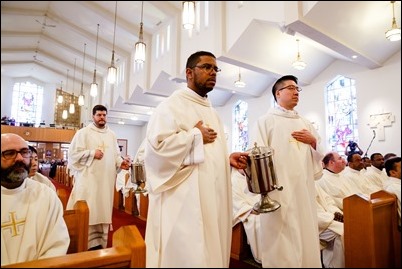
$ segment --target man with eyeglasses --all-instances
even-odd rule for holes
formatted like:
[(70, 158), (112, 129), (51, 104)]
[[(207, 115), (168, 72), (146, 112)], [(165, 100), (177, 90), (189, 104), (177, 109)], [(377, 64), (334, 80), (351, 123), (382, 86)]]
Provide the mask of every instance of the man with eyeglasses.
[(223, 126), (216, 111), (211, 105), (207, 95), (215, 86), (219, 69), (216, 62), (216, 58), (211, 52), (199, 51), (189, 57), (186, 64), (187, 88), (177, 90), (157, 107), (150, 119), (147, 129), (144, 156), (145, 169), (147, 176), (147, 186), (149, 193), (149, 206), (146, 231), (146, 255), (147, 267), (176, 267), (228, 268), (230, 260), (232, 222), (232, 198), (230, 166), (242, 169), (246, 168), (246, 153), (232, 153), (229, 157)]
[(285, 268), (321, 267), (317, 214), (317, 209), (315, 201), (315, 190), (314, 181), (320, 177), (322, 173), (321, 161), (323, 156), (319, 148), (320, 137), (309, 120), (303, 118), (294, 108), (298, 105), (301, 89), (298, 84), (298, 79), (292, 75), (287, 75), (278, 79), (272, 87), (272, 94), (278, 106), (269, 109), (267, 113), (259, 118), (251, 133), (251, 145), (256, 142), (258, 146), (270, 146), (273, 150), (273, 160), (279, 185), (284, 186), (282, 191), (275, 190), (270, 192), (270, 197), (280, 203), (281, 207), (275, 211), (260, 215), (262, 251), (262, 268)]
[(66, 254), (70, 241), (68, 230), (63, 218), (63, 209), (62, 204), (56, 193), (44, 184), (29, 179), (28, 177), (31, 154), (26, 141), (18, 135), (10, 133), (1, 134), (1, 220), (2, 226), (1, 247), (1, 265), (3, 265), (34, 260)]

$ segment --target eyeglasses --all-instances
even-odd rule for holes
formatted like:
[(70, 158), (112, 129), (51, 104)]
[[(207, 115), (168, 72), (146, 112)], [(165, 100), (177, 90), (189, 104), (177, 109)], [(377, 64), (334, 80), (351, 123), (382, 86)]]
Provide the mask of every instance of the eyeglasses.
[(8, 150), (4, 151), (1, 153), (3, 158), (7, 160), (15, 159), (18, 153), (20, 153), (23, 158), (30, 158), (31, 156), (31, 152), (28, 148), (24, 148), (18, 151), (16, 150)]
[(302, 90), (302, 88), (297, 86), (290, 85), (279, 89), (277, 90), (280, 91), (286, 89), (293, 91), (301, 92)]
[(210, 64), (203, 64), (201, 65), (197, 65), (193, 67), (193, 68), (197, 67), (204, 70), (204, 71), (208, 73), (212, 71), (213, 70), (218, 73), (219, 72), (221, 72), (221, 69), (216, 66), (214, 66)]

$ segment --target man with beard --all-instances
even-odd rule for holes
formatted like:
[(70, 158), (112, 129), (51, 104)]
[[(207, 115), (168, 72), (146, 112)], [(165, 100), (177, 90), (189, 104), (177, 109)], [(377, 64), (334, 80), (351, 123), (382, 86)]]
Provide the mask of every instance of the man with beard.
[(186, 64), (187, 87), (176, 91), (156, 108), (148, 124), (144, 152), (144, 162), (147, 179), (149, 206), (146, 231), (146, 266), (152, 268), (183, 267), (181, 268), (197, 267), (228, 268), (230, 257), (232, 223), (232, 195), (230, 171), (230, 164), (236, 168), (246, 168), (246, 153), (232, 153), (229, 157), (223, 126), (218, 114), (209, 101), (207, 94), (212, 91), (216, 83), (217, 74), (220, 70), (217, 66), (216, 58), (211, 52), (197, 51), (189, 57)]
[(74, 177), (74, 185), (68, 201), (66, 209), (72, 209), (77, 200), (86, 200), (89, 208), (89, 232), (88, 245), (89, 249), (99, 249), (107, 247), (108, 235), (109, 229), (112, 222), (112, 218), (114, 187), (117, 174), (120, 168), (128, 169), (129, 165), (128, 160), (123, 160), (118, 145), (115, 133), (106, 125), (107, 121), (107, 108), (102, 105), (95, 105), (92, 110), (93, 123), (77, 131), (71, 142), (68, 153), (68, 167), (71, 171)]
[(54, 191), (45, 185), (28, 178), (31, 154), (26, 141), (21, 137), (15, 134), (7, 133), (1, 135), (1, 221), (2, 225), (1, 246), (1, 265), (34, 260), (66, 254), (70, 241), (68, 230), (63, 218), (63, 208), (61, 202)]

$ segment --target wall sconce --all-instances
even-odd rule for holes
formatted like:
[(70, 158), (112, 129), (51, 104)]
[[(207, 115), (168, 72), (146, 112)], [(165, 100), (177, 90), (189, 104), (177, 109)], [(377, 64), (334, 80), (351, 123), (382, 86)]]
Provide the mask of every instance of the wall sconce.
[(116, 29), (117, 11), (117, 2), (116, 0), (115, 9), (115, 17), (114, 28), (113, 47), (112, 53), (111, 66), (109, 66), (108, 71), (108, 81), (110, 84), (114, 84), (116, 82), (117, 76), (117, 69), (115, 66), (115, 62), (114, 58), (115, 52), (115, 37)]
[(83, 93), (84, 77), (84, 69), (85, 63), (86, 47), (86, 43), (84, 43), (84, 54), (83, 59), (82, 76), (81, 89), (80, 94), (78, 100), (78, 104), (79, 106), (83, 106), (85, 103), (85, 101)]
[(98, 85), (96, 81), (96, 68), (97, 58), (98, 42), (99, 26), (101, 25), (97, 24), (97, 33), (96, 44), (95, 61), (94, 73), (93, 77), (93, 81), (91, 85), (90, 86), (90, 96), (95, 97), (97, 96), (98, 92)]
[(193, 28), (195, 24), (195, 1), (183, 1), (182, 4), (182, 22), (183, 28), (188, 30)]
[(238, 81), (237, 79), (234, 83), (235, 87), (239, 88), (243, 88), (247, 85), (246, 84), (245, 82), (241, 80), (241, 76), (240, 67), (239, 68)]
[(143, 41), (143, 9), (144, 1), (142, 1), (141, 18), (140, 27), (139, 38), (138, 42), (135, 43), (135, 54), (134, 59), (136, 63), (143, 63), (145, 62), (146, 50), (146, 45)]
[(303, 61), (302, 60), (300, 54), (299, 45), (299, 41), (301, 40), (297, 39), (296, 38), (297, 44), (297, 56), (295, 61), (294, 61), (292, 65), (295, 69), (300, 70), (306, 69), (305, 68), (307, 64)]
[(393, 18), (392, 19), (392, 26), (390, 30), (386, 31), (385, 35), (388, 40), (391, 41), (399, 41), (401, 38), (401, 29), (399, 28), (398, 27), (396, 23), (394, 7), (395, 1), (391, 1), (392, 7)]

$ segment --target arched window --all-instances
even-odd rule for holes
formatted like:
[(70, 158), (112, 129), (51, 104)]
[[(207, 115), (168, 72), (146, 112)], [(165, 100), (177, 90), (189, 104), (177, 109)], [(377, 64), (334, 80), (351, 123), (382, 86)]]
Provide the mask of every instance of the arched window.
[(18, 82), (14, 84), (11, 111), (11, 118), (15, 119), (17, 123), (28, 123), (33, 124), (37, 126), (40, 124), (42, 115), (43, 93), (43, 87), (29, 82)]
[(233, 119), (234, 117), (232, 136), (232, 147), (233, 151), (244, 151), (248, 149), (249, 140), (248, 129), (248, 103), (241, 100), (235, 104), (233, 111)]
[(332, 151), (337, 151), (340, 155), (344, 155), (345, 148), (350, 140), (357, 142), (359, 141), (358, 130), (357, 105), (356, 94), (355, 80), (343, 76), (339, 76), (326, 87), (326, 103), (327, 125), (327, 134), (329, 145), (332, 149)]

